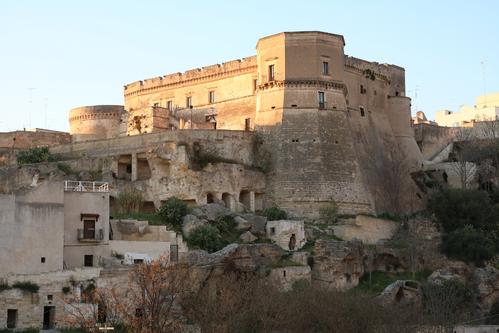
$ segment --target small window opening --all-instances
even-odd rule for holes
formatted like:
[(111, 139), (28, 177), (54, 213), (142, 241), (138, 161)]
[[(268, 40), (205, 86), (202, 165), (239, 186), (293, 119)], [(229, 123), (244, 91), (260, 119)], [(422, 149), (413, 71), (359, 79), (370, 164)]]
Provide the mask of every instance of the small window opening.
[(245, 131), (250, 131), (251, 129), (251, 118), (245, 118)]
[(46, 262), (46, 258), (45, 257), (41, 257), (41, 263), (45, 263)]
[(283, 270), (283, 277), (286, 277), (286, 270)]
[(365, 116), (365, 112), (363, 107), (360, 107), (360, 113), (363, 118)]
[(291, 107), (297, 107), (297, 104), (292, 104)]
[(360, 85), (360, 92), (361, 94), (365, 94), (367, 91), (367, 89), (362, 85)]
[(253, 91), (256, 92), (258, 86), (258, 82), (257, 79), (253, 79)]
[(186, 99), (186, 108), (191, 108), (192, 106), (192, 96), (187, 96)]
[(275, 78), (274, 65), (269, 65), (268, 68), (268, 75), (269, 81), (274, 81)]
[(324, 75), (329, 75), (329, 63), (327, 62), (323, 62), (322, 73)]
[(173, 111), (173, 102), (171, 101), (167, 101), (167, 108), (169, 111)]
[(133, 262), (135, 265), (138, 265), (143, 263), (145, 261), (142, 259), (134, 259)]
[(325, 107), (325, 93), (323, 91), (319, 91), (318, 94), (319, 109), (324, 109)]
[(270, 229), (270, 233), (271, 235), (275, 235), (275, 227), (271, 227)]
[(210, 104), (216, 103), (215, 102), (215, 92), (213, 91), (209, 91), (208, 98)]
[(395, 96), (399, 96), (399, 92), (397, 91), (396, 90)]
[(48, 301), (52, 301), (53, 299), (53, 295), (47, 295), (47, 299)]

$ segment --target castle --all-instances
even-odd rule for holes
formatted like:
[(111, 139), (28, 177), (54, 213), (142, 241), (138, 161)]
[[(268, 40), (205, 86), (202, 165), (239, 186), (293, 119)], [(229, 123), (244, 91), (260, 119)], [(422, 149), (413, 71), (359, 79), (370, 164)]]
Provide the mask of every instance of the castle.
[[(419, 208), (425, 198), (410, 174), (421, 169), (423, 158), (414, 138), (410, 114), (410, 99), (405, 96), (405, 72), (401, 67), (362, 60), (344, 55), (344, 39), (340, 35), (312, 31), (308, 32), (286, 32), (261, 38), (256, 45), (256, 56), (132, 83), (124, 86), (124, 105), (103, 105), (79, 107), (69, 111), (70, 134), (50, 131), (21, 131), (0, 134), (0, 206), (4, 212), (0, 216), (0, 266), (8, 268), (0, 272), (0, 282), (35, 281), (42, 285), (36, 302), (16, 288), (5, 290), (0, 299), (0, 312), (8, 313), (0, 325), (9, 328), (38, 326), (43, 318), (43, 326), (49, 328), (64, 322), (64, 306), (53, 297), (67, 298), (61, 288), (71, 290), (78, 305), (82, 291), (91, 283), (123, 278), (124, 261), (135, 262), (166, 256), (173, 263), (190, 252), (182, 233), (144, 221), (119, 217), (121, 195), (132, 187), (141, 193), (139, 213), (154, 213), (168, 198), (175, 196), (200, 210), (214, 207), (263, 228), (260, 232), (286, 250), (295, 250), (305, 243), (304, 217), (316, 218), (322, 209), (336, 205), (340, 213), (351, 214), (406, 213)], [(38, 146), (48, 146), (54, 162), (20, 164), (15, 152)], [(251, 214), (275, 205), (286, 210), (289, 220), (267, 222), (265, 217)], [(309, 265), (287, 268), (275, 272), (289, 280), (311, 276)], [(339, 278), (352, 286), (361, 274), (353, 279), (349, 273)], [(272, 247), (276, 244), (244, 244), (256, 248)], [(318, 274), (321, 282), (337, 279)], [(115, 254), (125, 255), (121, 264)]]
[[(101, 146), (107, 139), (126, 146), (127, 137), (142, 136), (147, 142), (148, 135), (185, 130), (181, 137), (191, 143), (202, 133), (226, 133), (219, 136), (235, 135), (238, 131), (254, 144), (260, 153), (253, 151), (248, 158), (259, 165), (265, 164), (265, 186), (258, 189), (241, 189), (250, 191), (250, 201), (261, 207), (275, 204), (302, 214), (312, 214), (331, 201), (336, 202), (341, 210), (347, 213), (363, 212), (372, 213), (391, 210), (385, 193), (379, 193), (380, 182), (386, 184), (386, 166), (403, 163), (406, 168), (413, 171), (421, 167), (422, 157), (414, 138), (410, 114), (410, 99), (405, 96), (405, 71), (401, 67), (362, 60), (344, 54), (345, 41), (341, 35), (315, 31), (285, 32), (261, 38), (257, 43), (255, 56), (130, 83), (124, 86), (124, 106), (96, 106), (76, 108), (70, 111), (70, 124), (73, 146), (92, 152), (91, 140), (101, 140), (92, 147)], [(420, 197), (407, 172), (399, 177), (409, 191), (403, 191), (413, 206)], [(242, 202), (241, 193), (230, 193), (234, 200)], [(136, 157), (130, 156), (127, 163), (137, 164)], [(215, 197), (222, 200), (222, 193), (214, 193)]]

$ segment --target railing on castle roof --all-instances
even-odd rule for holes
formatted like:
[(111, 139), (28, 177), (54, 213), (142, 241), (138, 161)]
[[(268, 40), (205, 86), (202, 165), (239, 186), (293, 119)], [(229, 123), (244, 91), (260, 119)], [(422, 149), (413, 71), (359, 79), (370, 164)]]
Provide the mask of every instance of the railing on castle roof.
[(109, 192), (109, 185), (107, 182), (91, 181), (79, 181), (66, 180), (64, 183), (64, 191), (71, 192)]

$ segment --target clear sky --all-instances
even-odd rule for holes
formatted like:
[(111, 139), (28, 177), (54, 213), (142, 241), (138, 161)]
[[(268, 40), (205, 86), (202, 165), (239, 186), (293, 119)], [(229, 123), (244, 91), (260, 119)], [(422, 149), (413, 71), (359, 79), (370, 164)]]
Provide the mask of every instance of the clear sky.
[(253, 55), (258, 38), (283, 31), (318, 30), (345, 35), (347, 54), (368, 60), (396, 64), (405, 68), (407, 95), (413, 98), (412, 104), (432, 118), (435, 110), (443, 108), (455, 110), (462, 104), (474, 104), (474, 97), (485, 92), (499, 92), (499, 0), (458, 1), (382, 1), (315, 1), (311, 0), (295, 1), (216, 1), (153, 1), (125, 0), (45, 1), (0, 0), (0, 131), (37, 127), (68, 130), (67, 113), (73, 107), (97, 104), (123, 104), (123, 85), (134, 81)]

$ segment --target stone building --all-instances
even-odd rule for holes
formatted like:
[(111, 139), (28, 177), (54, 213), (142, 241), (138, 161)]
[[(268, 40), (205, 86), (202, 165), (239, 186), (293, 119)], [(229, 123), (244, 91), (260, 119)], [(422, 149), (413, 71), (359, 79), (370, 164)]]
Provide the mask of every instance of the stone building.
[[(422, 156), (414, 139), (410, 114), (410, 99), (405, 96), (405, 70), (398, 66), (365, 61), (344, 54), (345, 39), (340, 35), (315, 31), (285, 32), (261, 38), (256, 45), (256, 55), (241, 59), (135, 82), (124, 86), (124, 109), (119, 126), (116, 115), (105, 128), (93, 125), (93, 116), (86, 120), (89, 126), (72, 126), (76, 118), (71, 114), (72, 134), (76, 139), (87, 135), (89, 127), (92, 138), (107, 138), (119, 129), (120, 136), (131, 136), (183, 129), (205, 130), (255, 131), (254, 143), (267, 158), (265, 191), (259, 194), (264, 206), (275, 204), (302, 214), (315, 215), (322, 206), (334, 200), (342, 211), (348, 213), (365, 212), (369, 213), (393, 210), (385, 194), (390, 190), (379, 191), (378, 180), (385, 176), (379, 165), (403, 164), (407, 170), (414, 171), (421, 167)], [(420, 196), (407, 171), (398, 178), (403, 185), (403, 206), (415, 208), (420, 204)], [(186, 135), (187, 142), (193, 142), (195, 136)]]
[(449, 110), (440, 110), (435, 113), (435, 121), (439, 126), (452, 127), (469, 126), (476, 122), (498, 120), (499, 118), (499, 93), (493, 93), (480, 96), (477, 97), (474, 106), (463, 105), (458, 112), (453, 112)]

